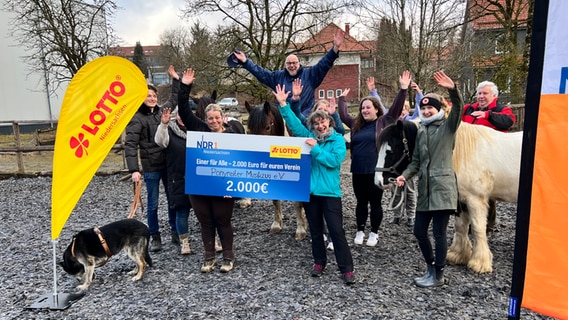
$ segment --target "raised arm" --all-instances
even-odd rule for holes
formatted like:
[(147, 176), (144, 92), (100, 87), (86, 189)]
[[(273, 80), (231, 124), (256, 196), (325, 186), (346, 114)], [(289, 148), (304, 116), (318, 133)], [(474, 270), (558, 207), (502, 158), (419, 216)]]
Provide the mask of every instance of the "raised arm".
[(346, 97), (350, 90), (351, 89), (347, 88), (345, 89), (344, 89), (338, 100), (338, 110), (341, 121), (351, 129), (354, 121), (354, 118), (348, 113), (347, 106)]
[(461, 117), (463, 110), (463, 102), (452, 79), (446, 75), (443, 71), (439, 71), (434, 73), (434, 78), (437, 83), (441, 87), (448, 89), (449, 94), (452, 105), (452, 109), (447, 119), (448, 123), (455, 132), (459, 126), (461, 122)]
[(286, 100), (290, 92), (285, 92), (285, 85), (277, 85), (276, 89), (273, 93), (280, 107), (281, 113), (288, 127), (296, 137), (311, 137), (310, 132), (293, 113), (290, 108), (289, 104)]
[(161, 122), (157, 129), (154, 139), (157, 145), (158, 145), (163, 148), (167, 148), (169, 144), (168, 124), (171, 118), (171, 109), (169, 108), (164, 108), (162, 111), (161, 118)]
[(378, 99), (380, 105), (383, 111), (383, 115), (387, 113), (387, 109), (386, 109), (378, 92), (376, 88), (375, 82), (375, 78), (373, 77), (368, 77), (366, 80), (366, 84), (368, 89), (369, 95), (374, 97)]
[(305, 125), (307, 120), (307, 117), (302, 114), (301, 109), (301, 101), (300, 96), (303, 90), (302, 80), (299, 77), (292, 82), (292, 97), (290, 101), (290, 108), (303, 125)]
[(183, 72), (183, 76), (181, 80), (180, 90), (178, 100), (178, 113), (180, 116), (188, 131), (210, 131), (210, 130), (206, 123), (193, 114), (189, 105), (189, 93), (190, 93), (192, 84), (195, 78), (195, 74), (193, 69), (189, 68)]
[(170, 65), (168, 69), (168, 73), (172, 78), (172, 84), (170, 96), (168, 99), (161, 107), (165, 108), (169, 108), (173, 110), (176, 106), (178, 102), (178, 96), (180, 88), (179, 75), (176, 73), (173, 65)]
[(399, 78), (400, 86), (401, 88), (394, 101), (393, 104), (387, 113), (387, 117), (394, 120), (399, 118), (402, 112), (406, 98), (409, 85), (411, 81), (410, 71), (404, 71)]

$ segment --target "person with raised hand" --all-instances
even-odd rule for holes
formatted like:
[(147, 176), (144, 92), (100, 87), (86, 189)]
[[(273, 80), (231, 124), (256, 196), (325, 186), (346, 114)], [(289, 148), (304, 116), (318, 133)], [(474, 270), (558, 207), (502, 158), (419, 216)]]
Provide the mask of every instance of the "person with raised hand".
[[(420, 102), (420, 114), (421, 126), (418, 131), (411, 163), (396, 180), (397, 184), (402, 187), (413, 176), (418, 175), (418, 197), (414, 233), (427, 266), (427, 272), (422, 276), (414, 279), (415, 286), (428, 287), (440, 286), (445, 283), (444, 272), (448, 247), (447, 242), (447, 229), (450, 216), (457, 212), (458, 194), (456, 175), (452, 163), (453, 150), (456, 138), (456, 133), (461, 122), (461, 116), (463, 109), (463, 102), (452, 79), (442, 71), (434, 73), (434, 78), (440, 87), (447, 89), (452, 103), (452, 109), (446, 118), (444, 109), (448, 106), (444, 98), (435, 93), (427, 93)], [(430, 223), (432, 223), (432, 230), (435, 242), (435, 255), (428, 234)]]

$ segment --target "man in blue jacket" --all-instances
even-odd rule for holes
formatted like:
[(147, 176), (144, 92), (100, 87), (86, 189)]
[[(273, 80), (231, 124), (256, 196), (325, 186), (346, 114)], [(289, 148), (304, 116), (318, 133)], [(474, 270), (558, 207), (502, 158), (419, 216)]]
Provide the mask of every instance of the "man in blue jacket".
[[(275, 91), (277, 85), (284, 85), (287, 90), (292, 89), (292, 83), (295, 79), (300, 78), (302, 82), (303, 88), (300, 98), (301, 111), (304, 116), (308, 116), (315, 102), (314, 95), (314, 91), (321, 83), (332, 66), (334, 62), (338, 57), (339, 49), (344, 40), (344, 31), (339, 29), (334, 37), (332, 49), (315, 65), (310, 67), (305, 67), (301, 65), (299, 59), (294, 53), (287, 56), (284, 69), (273, 71), (268, 70), (257, 65), (247, 58), (245, 54), (240, 51), (236, 51), (232, 53), (241, 65), (261, 82), (270, 88)], [(288, 102), (291, 102), (291, 94), (288, 98)]]

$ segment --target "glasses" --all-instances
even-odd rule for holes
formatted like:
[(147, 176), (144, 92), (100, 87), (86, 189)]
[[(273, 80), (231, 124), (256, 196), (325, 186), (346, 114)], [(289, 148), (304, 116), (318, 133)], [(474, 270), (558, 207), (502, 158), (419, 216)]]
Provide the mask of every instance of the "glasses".
[(295, 65), (299, 64), (299, 61), (290, 61), (285, 63), (288, 65)]

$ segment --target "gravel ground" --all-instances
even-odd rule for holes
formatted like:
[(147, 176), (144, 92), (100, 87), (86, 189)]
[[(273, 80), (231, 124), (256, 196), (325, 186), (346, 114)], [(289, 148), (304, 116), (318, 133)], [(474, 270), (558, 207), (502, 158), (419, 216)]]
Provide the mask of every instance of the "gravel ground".
[[(0, 300), (0, 319), (261, 319), (503, 319), (507, 317), (508, 297), (510, 292), (513, 254), (515, 205), (498, 203), (499, 229), (489, 241), (494, 257), (494, 273), (479, 275), (462, 266), (447, 266), (448, 285), (432, 289), (416, 288), (411, 280), (424, 272), (424, 263), (411, 230), (404, 225), (389, 225), (390, 214), (386, 213), (380, 231), (379, 245), (373, 248), (351, 244), (355, 234), (354, 199), (348, 169), (342, 174), (345, 227), (354, 259), (357, 282), (353, 287), (342, 284), (332, 252), (326, 272), (322, 278), (310, 278), (312, 263), (309, 239), (294, 241), (295, 220), (291, 203), (285, 202), (285, 228), (281, 234), (273, 235), (268, 233), (272, 218), (271, 201), (254, 200), (252, 207), (245, 209), (235, 208), (234, 217), (236, 267), (231, 273), (202, 274), (199, 270), (203, 252), (199, 234), (199, 226), (194, 216), (190, 216), (191, 245), (194, 255), (178, 256), (178, 248), (169, 242), (169, 235), (164, 234), (165, 250), (151, 254), (154, 264), (139, 282), (133, 283), (127, 273), (135, 265), (123, 254), (113, 257), (109, 263), (96, 270), (96, 276), (85, 296), (66, 310), (26, 309), (41, 296), (53, 292), (53, 263), (50, 224), (51, 177), (8, 179), (0, 181), (1, 198), (0, 241), (2, 257), (0, 273), (3, 288)], [(131, 183), (119, 181), (124, 175), (95, 176), (81, 198), (60, 236), (56, 254), (58, 262), (72, 237), (78, 231), (127, 217), (132, 198)], [(57, 266), (58, 293), (72, 292), (79, 283)], [(521, 319), (549, 319), (522, 309)], [(160, 215), (162, 231), (167, 224), (165, 213)], [(453, 233), (453, 220), (449, 232), (450, 240)]]

